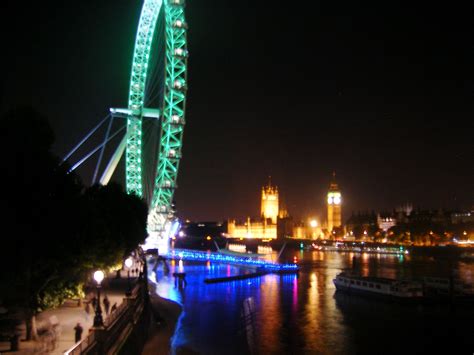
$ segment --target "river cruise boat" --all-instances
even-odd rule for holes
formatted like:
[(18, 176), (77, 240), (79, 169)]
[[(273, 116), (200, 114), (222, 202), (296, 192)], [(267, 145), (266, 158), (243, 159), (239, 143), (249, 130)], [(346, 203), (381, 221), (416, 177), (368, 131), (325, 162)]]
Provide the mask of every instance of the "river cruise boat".
[(316, 250), (329, 251), (339, 252), (362, 253), (373, 254), (394, 255), (399, 256), (404, 255), (408, 255), (409, 251), (402, 246), (398, 247), (392, 246), (375, 246), (367, 245), (364, 243), (346, 243), (336, 242), (335, 245), (316, 245), (314, 242), (311, 247)]
[(358, 294), (362, 294), (392, 298), (396, 299), (415, 300), (423, 298), (423, 285), (418, 282), (375, 277), (366, 277), (347, 272), (342, 272), (337, 275), (333, 282), (337, 290), (349, 293)]

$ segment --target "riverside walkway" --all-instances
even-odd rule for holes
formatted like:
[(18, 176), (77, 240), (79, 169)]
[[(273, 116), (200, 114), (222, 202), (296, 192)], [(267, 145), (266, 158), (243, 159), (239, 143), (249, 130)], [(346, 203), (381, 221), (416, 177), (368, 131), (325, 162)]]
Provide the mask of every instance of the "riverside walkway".
[[(85, 338), (93, 324), (95, 312), (94, 308), (91, 303), (89, 315), (86, 311), (86, 302), (89, 302), (96, 293), (94, 288), (91, 287), (86, 297), (80, 304), (79, 300), (69, 300), (59, 307), (55, 309), (46, 310), (37, 315), (37, 325), (40, 335), (38, 341), (26, 341), (26, 327), (20, 311), (9, 310), (9, 314), (4, 314), (3, 317), (11, 316), (22, 321), (15, 329), (19, 335), (18, 351), (12, 351), (10, 341), (3, 337), (0, 342), (0, 355), (5, 353), (12, 354), (63, 354), (75, 344), (75, 333), (74, 328), (78, 322), (83, 328), (82, 338)], [(115, 303), (118, 308), (123, 301), (127, 287), (127, 272), (121, 271), (121, 277), (117, 280), (115, 272), (109, 274), (102, 283), (101, 292), (101, 302), (102, 314), (104, 321), (107, 317), (103, 301), (106, 294), (110, 302), (110, 309)], [(132, 282), (136, 279), (131, 277)]]

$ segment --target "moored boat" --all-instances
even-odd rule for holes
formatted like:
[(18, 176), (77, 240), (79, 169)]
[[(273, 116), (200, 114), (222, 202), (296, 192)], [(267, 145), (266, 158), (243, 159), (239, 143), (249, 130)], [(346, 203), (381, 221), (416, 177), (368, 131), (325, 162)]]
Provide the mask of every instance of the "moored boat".
[(415, 281), (399, 280), (377, 277), (363, 276), (347, 272), (342, 272), (337, 275), (333, 282), (337, 290), (349, 293), (362, 294), (405, 300), (417, 300), (423, 298), (423, 287), (421, 283)]

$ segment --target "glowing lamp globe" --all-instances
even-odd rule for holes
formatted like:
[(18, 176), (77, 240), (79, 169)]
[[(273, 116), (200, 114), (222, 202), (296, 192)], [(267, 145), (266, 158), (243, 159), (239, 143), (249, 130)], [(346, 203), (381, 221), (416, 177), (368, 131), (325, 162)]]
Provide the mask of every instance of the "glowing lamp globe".
[(100, 285), (104, 278), (104, 272), (100, 270), (96, 270), (98, 271), (95, 271), (93, 276), (95, 281)]
[(133, 263), (132, 259), (131, 258), (127, 258), (125, 261), (125, 265), (127, 268), (131, 268), (131, 267)]

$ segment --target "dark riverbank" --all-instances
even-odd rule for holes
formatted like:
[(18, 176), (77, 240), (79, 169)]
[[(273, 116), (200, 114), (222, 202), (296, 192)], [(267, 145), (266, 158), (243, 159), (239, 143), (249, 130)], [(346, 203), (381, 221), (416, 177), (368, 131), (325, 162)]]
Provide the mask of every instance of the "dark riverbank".
[(177, 323), (182, 311), (182, 306), (175, 302), (158, 296), (156, 292), (155, 285), (149, 281), (150, 298), (155, 321), (152, 332), (144, 347), (142, 355), (167, 355), (172, 353), (171, 348), (172, 340), (176, 327)]

